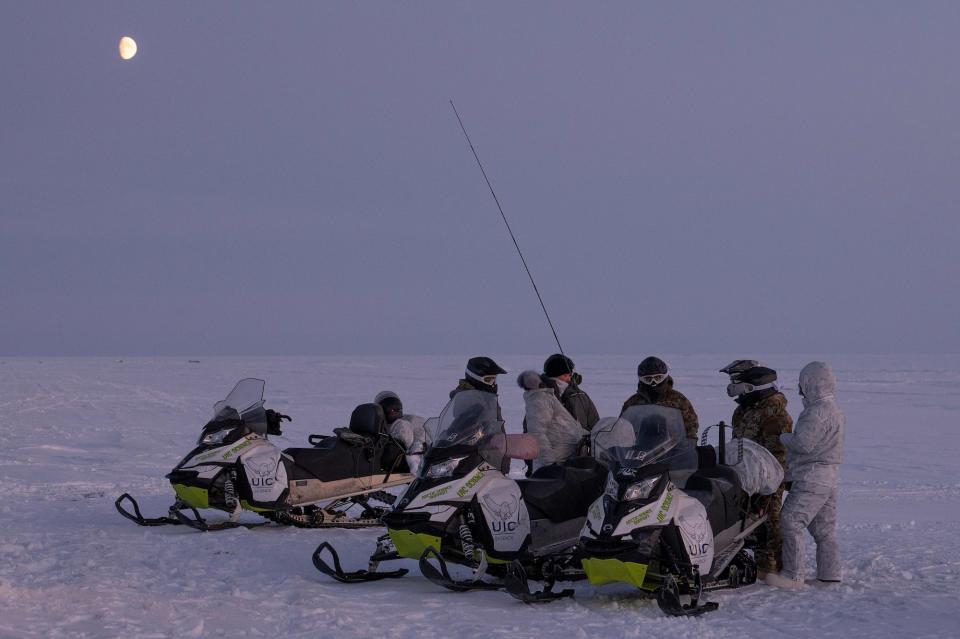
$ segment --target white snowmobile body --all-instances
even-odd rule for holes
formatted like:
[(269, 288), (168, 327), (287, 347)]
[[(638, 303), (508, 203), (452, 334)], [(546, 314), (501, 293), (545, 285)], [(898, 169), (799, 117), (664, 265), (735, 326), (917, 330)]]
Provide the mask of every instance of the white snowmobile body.
[(753, 509), (735, 469), (720, 463), (712, 446), (697, 447), (685, 437), (682, 416), (677, 409), (654, 406), (634, 406), (617, 419), (606, 418), (596, 425), (592, 434), (595, 453), (611, 465), (605, 495), (591, 504), (581, 538), (582, 564), (588, 579), (596, 586), (620, 581), (647, 590), (658, 590), (668, 576), (691, 589), (751, 582), (756, 573), (749, 556), (741, 552), (750, 534), (765, 518)]
[(268, 438), (268, 434), (280, 434), (280, 415), (263, 409), (263, 380), (245, 379), (238, 383), (226, 399), (216, 404), (214, 418), (204, 428), (196, 447), (167, 475), (182, 506), (197, 509), (213, 508), (230, 513), (233, 520), (245, 509), (262, 514), (283, 513), (324, 502), (337, 502), (409, 483), (414, 477), (407, 471), (401, 450), (385, 435), (382, 411), (375, 403), (358, 406), (351, 417), (350, 428), (330, 437), (310, 436), (318, 441), (313, 448), (291, 448), (281, 451)]
[(531, 558), (571, 548), (576, 543), (586, 515), (586, 506), (601, 492), (606, 469), (589, 458), (576, 458), (567, 464), (544, 467), (530, 480), (515, 480), (506, 475), (511, 460), (536, 457), (536, 440), (526, 435), (506, 435), (497, 414), (496, 396), (482, 391), (461, 391), (454, 396), (440, 417), (420, 474), (397, 503), (394, 510), (384, 518), (391, 539), (399, 557), (420, 559), (430, 547), (446, 560), (475, 567), (479, 564), (494, 569), (516, 559)]

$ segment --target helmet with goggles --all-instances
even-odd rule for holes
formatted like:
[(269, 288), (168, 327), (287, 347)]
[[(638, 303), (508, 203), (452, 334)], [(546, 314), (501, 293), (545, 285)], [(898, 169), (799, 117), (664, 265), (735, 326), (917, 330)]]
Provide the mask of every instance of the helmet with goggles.
[(657, 357), (651, 356), (644, 359), (638, 366), (637, 374), (641, 383), (650, 386), (655, 386), (664, 382), (668, 376), (668, 368), (665, 362)]
[(774, 370), (764, 366), (753, 366), (732, 374), (730, 374), (731, 383), (727, 386), (727, 392), (730, 397), (739, 397), (751, 393), (768, 389), (777, 389), (776, 381), (777, 379), (777, 374)]
[(488, 357), (473, 357), (468, 360), (465, 372), (466, 377), (473, 380), (489, 386), (494, 386), (496, 383), (496, 376), (507, 372), (506, 370), (497, 365), (495, 361)]

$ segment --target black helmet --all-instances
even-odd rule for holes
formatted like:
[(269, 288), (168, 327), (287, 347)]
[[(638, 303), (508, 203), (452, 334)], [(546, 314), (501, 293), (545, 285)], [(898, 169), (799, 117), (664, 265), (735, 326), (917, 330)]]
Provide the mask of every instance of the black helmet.
[(731, 382), (726, 389), (730, 397), (737, 397), (758, 391), (766, 390), (771, 388), (776, 389), (777, 374), (775, 370), (762, 366), (753, 366), (740, 372), (731, 374)]
[[(497, 375), (504, 374), (508, 371), (502, 369), (492, 358), (482, 356), (480, 357), (473, 357), (468, 360), (465, 372), (466, 377), (490, 386), (495, 386), (496, 382), (495, 377)], [(488, 381), (489, 378), (495, 378), (491, 381)]]
[(391, 424), (403, 415), (403, 407), (402, 402), (398, 395), (391, 391), (382, 391), (375, 396), (375, 403), (380, 405), (383, 410), (387, 424)]
[(574, 371), (574, 362), (569, 358), (562, 354), (557, 353), (552, 355), (545, 360), (543, 367), (543, 372), (548, 377), (559, 377), (566, 374), (572, 374)]
[(718, 371), (729, 375), (732, 381), (738, 381), (741, 374), (749, 369), (762, 366), (758, 360), (740, 359), (738, 358)]

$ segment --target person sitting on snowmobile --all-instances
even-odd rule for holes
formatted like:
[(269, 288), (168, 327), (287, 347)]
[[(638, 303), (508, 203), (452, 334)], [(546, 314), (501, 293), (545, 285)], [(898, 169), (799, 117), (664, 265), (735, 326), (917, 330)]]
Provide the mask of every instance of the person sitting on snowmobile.
[(804, 367), (799, 374), (799, 387), (804, 407), (792, 432), (778, 435), (787, 452), (787, 481), (792, 482), (781, 513), (782, 547), (783, 559), (781, 572), (767, 574), (766, 583), (777, 587), (798, 588), (803, 586), (803, 571), (805, 562), (804, 529), (808, 529), (817, 544), (817, 580), (823, 583), (838, 583), (841, 579), (839, 549), (836, 537), (836, 516), (838, 473), (844, 440), (845, 418), (835, 400), (836, 380), (828, 364), (815, 360)]
[[(781, 433), (790, 433), (793, 423), (787, 409), (787, 399), (776, 386), (777, 374), (774, 370), (761, 365), (755, 360), (736, 360), (719, 371), (729, 375), (728, 395), (738, 403), (731, 420), (734, 436), (749, 439), (761, 445), (773, 454), (784, 468), (786, 460), (786, 450), (780, 440)], [(780, 517), (783, 490), (782, 486), (762, 504), (768, 518), (765, 527), (765, 543), (756, 549), (755, 556), (760, 578), (780, 570), (782, 545)]]
[[(469, 358), (466, 366), (465, 375), (458, 383), (457, 387), (452, 390), (449, 395), (451, 400), (457, 393), (468, 390), (477, 390), (497, 395), (498, 391), (496, 380), (497, 376), (506, 373), (493, 359), (484, 356)], [(497, 405), (497, 419), (502, 420), (502, 415), (498, 400)]]
[(575, 420), (586, 430), (590, 431), (599, 419), (598, 411), (588, 394), (579, 387), (582, 377), (575, 370), (574, 362), (570, 358), (560, 354), (553, 354), (544, 361), (542, 381), (544, 385), (553, 388), (559, 401)]
[[(543, 373), (540, 377), (542, 386), (553, 389), (555, 395), (565, 409), (579, 424), (582, 428), (589, 432), (599, 420), (599, 414), (591, 398), (578, 386), (583, 379), (575, 370), (574, 362), (570, 358), (558, 353), (548, 357), (543, 366)], [(531, 476), (534, 470), (534, 463), (529, 459), (526, 463), (526, 477)], [(530, 432), (525, 418), (523, 425), (523, 433)]]
[(589, 434), (571, 415), (556, 396), (555, 390), (545, 384), (542, 377), (536, 371), (528, 370), (521, 373), (517, 380), (519, 386), (523, 389), (526, 412), (524, 422), (525, 431), (536, 436), (539, 442), (539, 455), (532, 462), (532, 471), (549, 464), (561, 463), (578, 454), (582, 442)]
[(374, 402), (380, 405), (383, 409), (389, 435), (404, 447), (406, 461), (411, 473), (417, 474), (422, 462), (422, 457), (429, 443), (429, 437), (425, 429), (425, 418), (417, 415), (403, 413), (403, 405), (398, 395), (392, 391), (386, 390), (375, 395)]
[(638, 366), (638, 391), (625, 401), (621, 411), (621, 416), (629, 407), (637, 405), (656, 405), (679, 409), (682, 414), (687, 438), (696, 440), (699, 428), (698, 417), (690, 401), (681, 393), (673, 389), (673, 379), (668, 373), (668, 368), (665, 362), (657, 357), (651, 356), (644, 359)]

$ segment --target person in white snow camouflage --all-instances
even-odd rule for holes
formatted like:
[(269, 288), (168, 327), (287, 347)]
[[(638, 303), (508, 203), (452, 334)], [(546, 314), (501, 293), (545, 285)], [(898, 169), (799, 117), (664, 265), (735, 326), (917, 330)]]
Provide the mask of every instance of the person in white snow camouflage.
[(780, 434), (780, 439), (787, 451), (787, 468), (786, 479), (791, 485), (780, 515), (783, 572), (767, 574), (766, 582), (771, 585), (788, 588), (802, 588), (805, 551), (804, 529), (809, 530), (817, 545), (817, 580), (823, 583), (832, 583), (841, 581), (839, 549), (836, 537), (836, 518), (838, 473), (844, 440), (845, 418), (835, 400), (836, 380), (829, 366), (825, 362), (813, 361), (800, 371), (799, 385), (804, 407), (792, 432)]
[(589, 432), (578, 423), (559, 400), (553, 388), (544, 384), (540, 374), (532, 370), (521, 372), (518, 378), (518, 384), (524, 391), (524, 399), (526, 408), (525, 421), (526, 432), (535, 435), (539, 442), (539, 455), (533, 462), (533, 472), (542, 466), (562, 462), (578, 454), (581, 443)]
[(386, 390), (377, 394), (373, 401), (383, 408), (389, 435), (404, 447), (405, 459), (411, 473), (417, 474), (426, 448), (430, 444), (429, 435), (425, 430), (425, 419), (417, 415), (403, 413), (403, 405), (398, 395), (392, 391)]

